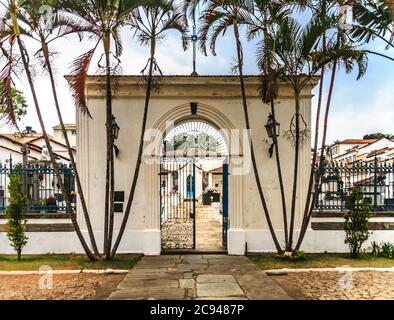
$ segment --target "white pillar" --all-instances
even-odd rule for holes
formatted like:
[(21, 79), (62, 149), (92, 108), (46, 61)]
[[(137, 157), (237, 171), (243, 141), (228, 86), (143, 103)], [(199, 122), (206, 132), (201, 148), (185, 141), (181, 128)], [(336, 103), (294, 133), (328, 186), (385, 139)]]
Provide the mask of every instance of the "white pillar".
[(230, 175), (229, 184), (229, 219), (228, 242), (228, 254), (233, 255), (245, 255), (246, 239), (246, 233), (244, 229), (243, 212), (243, 183), (244, 175)]
[[(77, 136), (77, 168), (80, 175), (81, 184), (84, 191), (84, 195), (86, 204), (89, 210), (90, 208), (90, 197), (89, 178), (90, 174), (89, 157), (89, 124), (90, 122), (88, 116), (81, 113), (81, 112), (78, 108), (76, 112)], [(83, 213), (82, 207), (79, 196), (77, 196), (77, 220), (82, 230), (86, 229), (86, 222), (82, 213)], [(93, 228), (97, 227), (93, 216), (92, 221)]]
[(161, 244), (160, 221), (160, 196), (159, 192), (160, 186), (160, 182), (158, 168), (158, 164), (153, 161), (150, 163), (144, 163), (145, 177), (145, 184), (146, 206), (145, 222), (144, 239), (144, 246), (143, 250), (145, 255), (160, 255), (161, 251)]

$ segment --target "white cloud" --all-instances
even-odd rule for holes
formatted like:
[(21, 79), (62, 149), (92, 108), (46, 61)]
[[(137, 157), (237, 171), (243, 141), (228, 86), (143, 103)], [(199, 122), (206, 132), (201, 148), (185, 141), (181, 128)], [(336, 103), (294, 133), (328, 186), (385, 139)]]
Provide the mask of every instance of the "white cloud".
[(360, 92), (360, 96), (365, 96), (365, 100), (355, 96), (354, 102), (350, 102), (342, 104), (339, 103), (345, 99), (335, 98), (336, 104), (332, 105), (332, 110), (330, 114), (327, 141), (328, 142), (350, 138), (362, 138), (365, 134), (378, 132), (394, 134), (394, 130), (392, 130), (394, 121), (394, 93), (393, 89), (394, 85), (391, 81), (381, 85), (377, 91), (373, 92)]

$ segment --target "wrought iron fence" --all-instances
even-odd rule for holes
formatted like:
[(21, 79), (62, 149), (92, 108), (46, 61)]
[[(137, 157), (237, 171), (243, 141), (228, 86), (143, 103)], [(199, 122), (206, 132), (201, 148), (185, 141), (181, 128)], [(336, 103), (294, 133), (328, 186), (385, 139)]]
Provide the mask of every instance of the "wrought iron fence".
[(321, 187), (315, 207), (316, 210), (345, 210), (346, 202), (353, 187), (360, 187), (363, 192), (365, 197), (371, 199), (374, 211), (387, 211), (394, 210), (394, 164), (382, 164), (375, 162), (373, 163), (356, 163), (351, 166), (339, 164), (326, 164), (317, 167), (315, 172), (319, 174), (321, 178)]
[[(0, 212), (6, 208), (9, 202), (9, 194), (8, 190), (9, 176), (9, 172), (20, 176), (24, 192), (28, 201), (28, 212), (45, 212), (49, 213), (66, 212), (66, 205), (64, 197), (60, 189), (59, 184), (52, 166), (44, 164), (26, 165), (28, 166), (13, 165), (11, 161), (7, 166), (0, 165)], [(67, 193), (73, 207), (75, 208), (76, 204), (75, 182), (72, 167), (60, 163), (59, 167), (63, 182)]]

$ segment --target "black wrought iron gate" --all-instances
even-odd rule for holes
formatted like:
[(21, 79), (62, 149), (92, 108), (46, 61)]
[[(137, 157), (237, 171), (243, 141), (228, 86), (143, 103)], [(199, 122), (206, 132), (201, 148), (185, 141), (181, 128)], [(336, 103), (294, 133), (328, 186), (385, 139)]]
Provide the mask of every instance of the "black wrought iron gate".
[(195, 249), (196, 240), (195, 233), (196, 185), (196, 179), (194, 159), (162, 159), (160, 165), (160, 197), (161, 239), (162, 249)]

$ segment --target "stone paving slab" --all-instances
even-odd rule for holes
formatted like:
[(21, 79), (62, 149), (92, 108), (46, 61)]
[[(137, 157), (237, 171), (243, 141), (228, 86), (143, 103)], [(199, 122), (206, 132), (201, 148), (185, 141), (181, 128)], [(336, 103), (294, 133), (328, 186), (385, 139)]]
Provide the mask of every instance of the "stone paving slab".
[(244, 297), (206, 297), (202, 298), (197, 298), (194, 300), (248, 300), (248, 298)]
[(201, 275), (197, 276), (197, 283), (223, 283), (225, 282), (236, 283), (234, 276), (230, 275)]
[(245, 256), (209, 255), (203, 255), (166, 255), (151, 257), (143, 257), (138, 263), (135, 268), (130, 271), (108, 299), (115, 300), (153, 299), (168, 300), (190, 299), (203, 300), (221, 300), (246, 299), (265, 300), (278, 299), (282, 300), (291, 299), (281, 287)]
[(189, 289), (194, 289), (195, 287), (195, 280), (193, 279), (179, 279), (179, 284), (180, 288)]
[(244, 297), (244, 292), (237, 283), (229, 283), (223, 282), (225, 283), (197, 283), (197, 297), (203, 298), (208, 297)]
[(153, 300), (151, 299), (158, 300), (181, 300), (185, 299), (185, 290), (180, 288), (154, 288), (147, 290), (147, 288), (129, 288), (127, 289), (117, 290), (113, 293), (111, 295), (108, 300)]
[(118, 288), (121, 289), (127, 289), (132, 285), (136, 286), (136, 287), (155, 288), (178, 288), (179, 286), (179, 281), (177, 280), (158, 279), (152, 280), (137, 280), (139, 281), (125, 279), (119, 284)]

